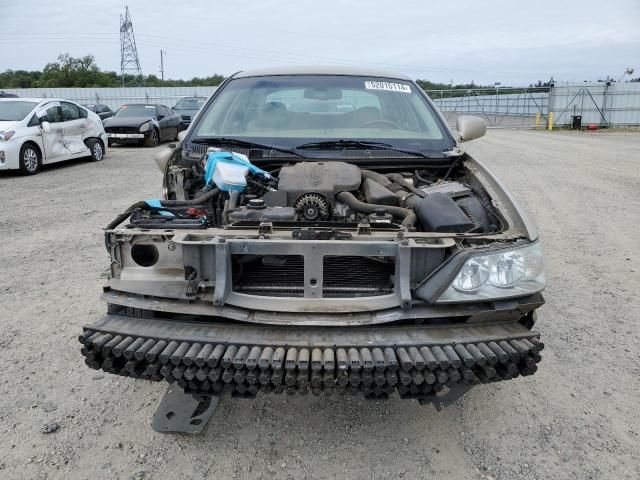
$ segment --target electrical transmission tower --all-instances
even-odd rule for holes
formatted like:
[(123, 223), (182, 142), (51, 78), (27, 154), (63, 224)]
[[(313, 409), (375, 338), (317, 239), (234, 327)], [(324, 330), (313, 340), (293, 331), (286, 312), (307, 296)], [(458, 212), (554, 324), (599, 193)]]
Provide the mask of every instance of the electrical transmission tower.
[(124, 87), (125, 77), (125, 73), (130, 73), (134, 75), (139, 79), (140, 83), (144, 86), (144, 79), (141, 68), (136, 45), (132, 21), (130, 15), (129, 10), (127, 5), (124, 17), (120, 15), (120, 33), (121, 55), (121, 68), (122, 86)]

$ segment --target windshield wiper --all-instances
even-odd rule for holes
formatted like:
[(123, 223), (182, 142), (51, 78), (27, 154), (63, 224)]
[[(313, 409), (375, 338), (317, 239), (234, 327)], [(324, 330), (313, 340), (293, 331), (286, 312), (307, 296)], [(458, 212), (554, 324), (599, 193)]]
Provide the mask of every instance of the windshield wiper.
[(228, 137), (198, 137), (192, 140), (192, 142), (197, 144), (214, 145), (221, 145), (221, 144), (234, 146), (267, 150), (272, 150), (280, 152), (288, 153), (303, 157), (305, 156), (291, 148), (276, 145), (264, 144)]
[(424, 158), (442, 158), (442, 155), (437, 155), (429, 154), (416, 150), (396, 147), (388, 143), (367, 141), (340, 139), (342, 140), (331, 140), (315, 142), (305, 143), (296, 147), (296, 150), (301, 149), (345, 149), (349, 148), (362, 149), (377, 149), (386, 150), (414, 155)]

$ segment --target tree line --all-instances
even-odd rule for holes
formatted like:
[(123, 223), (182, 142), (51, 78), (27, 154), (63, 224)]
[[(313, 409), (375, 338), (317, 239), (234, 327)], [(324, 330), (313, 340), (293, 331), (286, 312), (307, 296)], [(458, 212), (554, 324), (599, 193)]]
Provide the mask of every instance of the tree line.
[[(224, 80), (224, 76), (217, 74), (206, 77), (195, 77), (189, 80), (176, 80), (168, 79), (163, 81), (155, 75), (137, 76), (129, 74), (124, 74), (124, 83), (121, 75), (114, 71), (101, 70), (92, 55), (87, 55), (83, 57), (72, 57), (68, 53), (59, 55), (56, 61), (48, 63), (42, 71), (8, 70), (0, 73), (0, 88), (59, 88), (82, 87), (119, 87), (123, 86), (128, 87), (143, 86), (156, 87), (165, 86), (169, 87), (210, 86), (217, 86)], [(433, 82), (418, 78), (417, 83), (423, 89), (427, 91), (440, 90), (433, 97), (440, 98), (458, 97), (464, 96), (466, 91), (473, 89), (487, 89), (483, 94), (489, 95), (499, 93), (499, 89), (508, 88), (510, 93), (518, 93), (524, 89), (514, 90), (507, 86), (479, 85), (473, 82), (465, 84), (450, 84)], [(533, 89), (548, 90), (553, 80), (546, 82), (539, 81), (529, 86), (529, 90)], [(632, 78), (630, 82), (638, 82), (640, 78)]]
[[(119, 87), (124, 86), (128, 87), (143, 86), (155, 87), (166, 86), (217, 86), (224, 80), (224, 76), (217, 74), (206, 77), (195, 77), (189, 80), (176, 80), (168, 79), (163, 81), (155, 75), (137, 76), (129, 74), (124, 74), (124, 83), (122, 76), (114, 71), (101, 70), (97, 64), (94, 56), (73, 57), (67, 53), (58, 56), (56, 61), (48, 63), (42, 71), (10, 70), (0, 73), (0, 88), (60, 88), (83, 87)], [(443, 90), (443, 96), (462, 96), (467, 89), (485, 88), (489, 89), (495, 87), (478, 85), (473, 83), (452, 85), (420, 79), (416, 82), (425, 90)]]
[[(58, 56), (57, 61), (48, 63), (42, 71), (10, 70), (0, 73), (0, 88), (59, 88), (82, 87), (123, 87), (123, 79), (117, 72), (101, 70), (92, 55), (87, 55), (83, 57), (73, 57), (68, 54), (62, 54)], [(192, 86), (217, 86), (225, 79), (222, 75), (215, 74), (208, 77), (195, 77), (189, 80), (162, 80), (155, 75), (137, 76), (129, 74), (124, 74), (124, 87), (144, 86), (155, 87), (165, 86), (169, 87)]]

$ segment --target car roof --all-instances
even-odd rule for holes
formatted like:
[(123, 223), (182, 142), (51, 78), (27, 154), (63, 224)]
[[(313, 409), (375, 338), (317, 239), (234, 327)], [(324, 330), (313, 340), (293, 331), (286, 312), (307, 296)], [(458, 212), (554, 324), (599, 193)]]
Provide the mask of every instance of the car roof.
[(126, 103), (121, 106), (147, 106), (151, 107), (164, 106), (163, 104), (141, 103)]
[[(44, 100), (46, 100), (42, 98), (35, 98), (15, 97), (9, 97), (5, 98), (1, 98), (0, 100), (14, 101), (25, 102), (40, 102)], [(52, 99), (45, 99), (47, 100), (51, 100)]]
[(238, 78), (285, 75), (330, 75), (353, 76), (378, 77), (412, 81), (409, 77), (405, 75), (383, 70), (371, 69), (357, 67), (335, 66), (290, 66), (286, 67), (270, 67), (237, 72), (233, 77)]
[(38, 102), (36, 103), (47, 102), (69, 102), (79, 104), (79, 103), (73, 100), (66, 99), (62, 98), (58, 98), (26, 97), (18, 97), (16, 98), (4, 98), (0, 99), (1, 100), (17, 101), (32, 102)]

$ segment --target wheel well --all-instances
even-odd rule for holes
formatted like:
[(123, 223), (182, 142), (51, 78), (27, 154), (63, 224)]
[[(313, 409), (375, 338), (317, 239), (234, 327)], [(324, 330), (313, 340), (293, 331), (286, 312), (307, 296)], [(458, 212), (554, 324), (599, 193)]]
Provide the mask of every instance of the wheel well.
[(87, 147), (88, 147), (88, 142), (91, 140), (97, 140), (101, 145), (104, 151), (104, 143), (101, 138), (97, 137), (90, 137), (84, 140), (84, 142)]
[(38, 154), (39, 158), (38, 160), (39, 164), (42, 164), (43, 160), (43, 156), (42, 151), (38, 144), (32, 141), (27, 141), (22, 145), (21, 149), (26, 146), (29, 145), (34, 147)]

